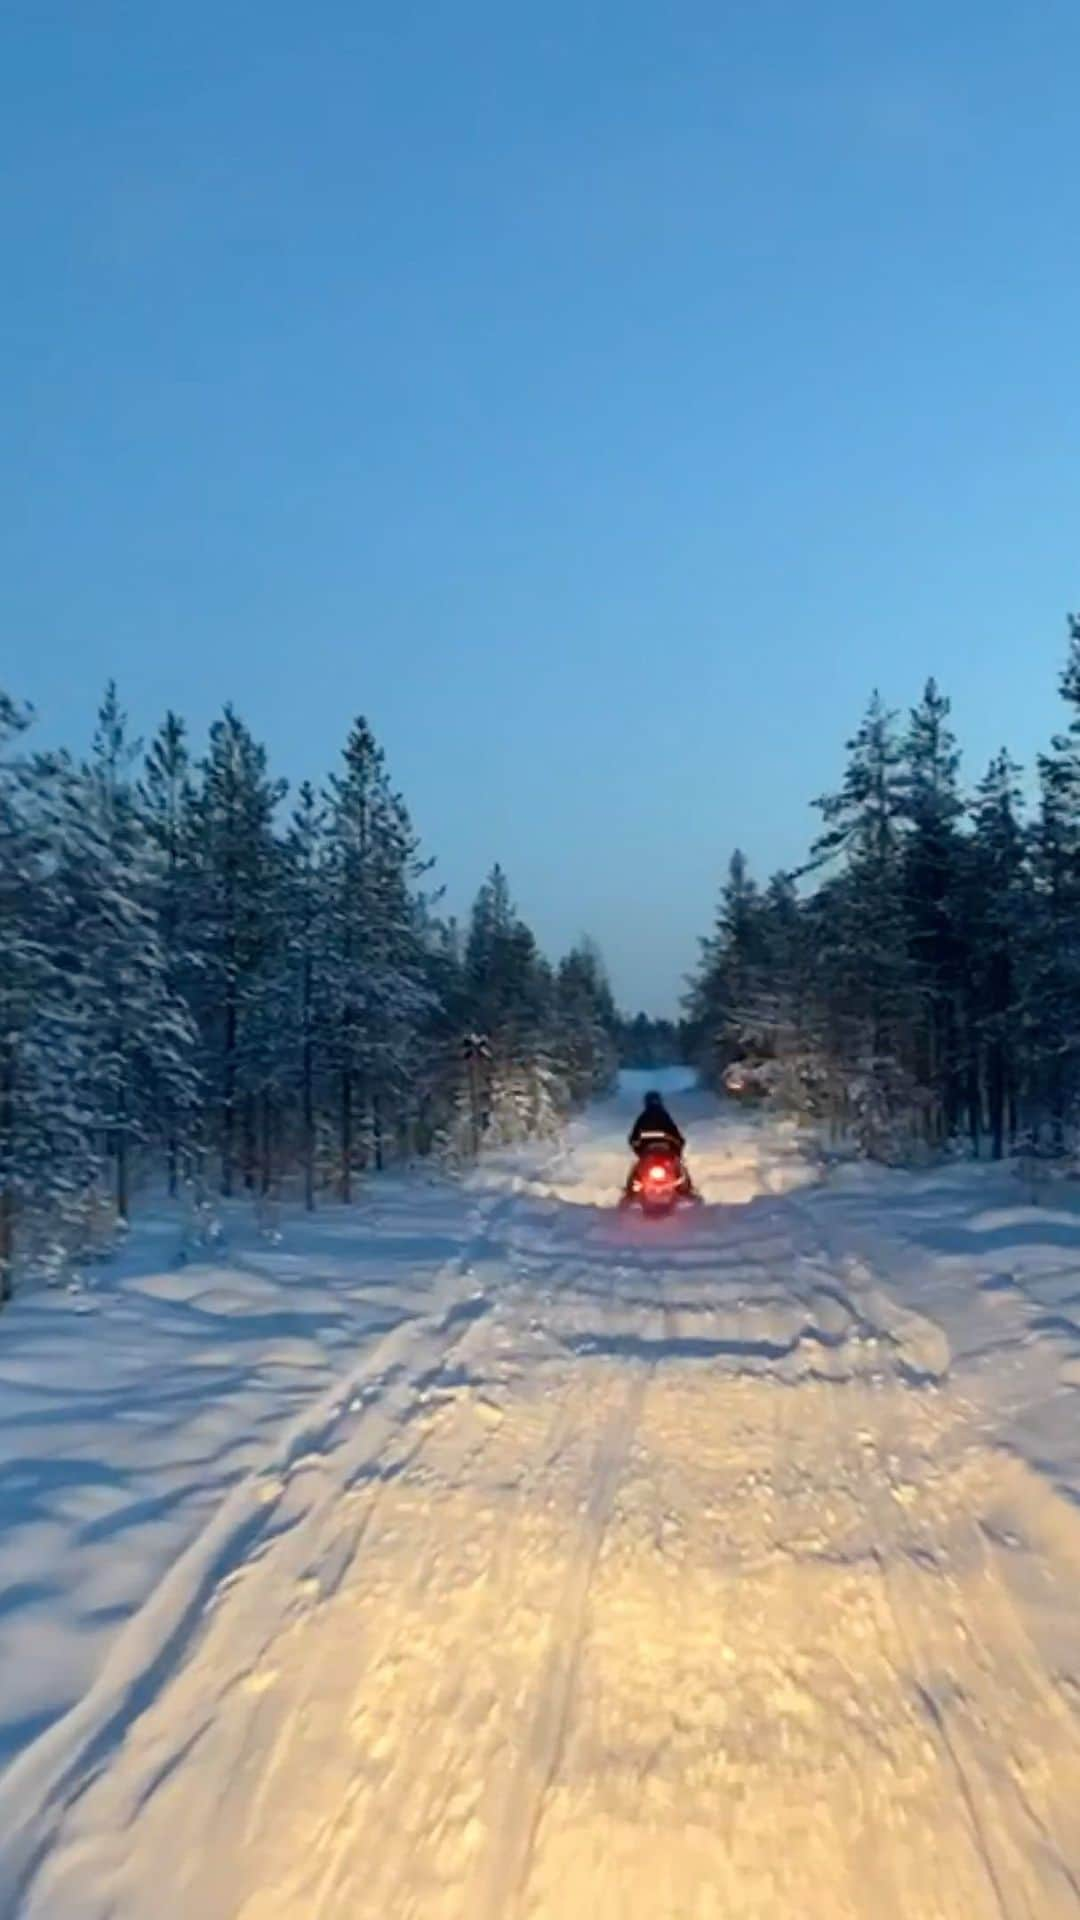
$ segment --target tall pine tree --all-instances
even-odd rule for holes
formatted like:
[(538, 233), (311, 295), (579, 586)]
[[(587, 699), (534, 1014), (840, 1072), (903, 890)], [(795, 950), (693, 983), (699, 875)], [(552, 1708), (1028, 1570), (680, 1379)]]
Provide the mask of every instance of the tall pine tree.
[(1007, 1141), (1017, 1134), (1025, 1045), (1024, 981), (1027, 959), (1036, 957), (1026, 951), (1032, 909), (1031, 886), (1021, 808), (1020, 771), (1004, 749), (993, 761), (979, 786), (972, 807), (973, 835), (964, 905), (973, 980), (975, 1025), (981, 1054), (980, 1084), (985, 1087), (986, 1111), (994, 1158), (1002, 1159)]
[(203, 1065), (208, 1085), (207, 1140), (218, 1147), (222, 1194), (233, 1194), (239, 1165), (246, 1187), (253, 1188), (256, 1180), (258, 1095), (264, 1078), (268, 1007), (278, 958), (281, 861), (274, 829), (276, 811), (286, 786), (269, 775), (266, 754), (230, 706), (214, 725), (194, 802), (194, 822), (198, 840), (197, 902), (199, 975), (195, 998)]
[(370, 1164), (383, 1166), (389, 1129), (407, 1110), (412, 1047), (417, 1032), (430, 1013), (432, 994), (423, 916), (414, 888), (423, 867), (405, 803), (389, 782), (384, 754), (362, 717), (354, 724), (344, 750), (344, 769), (331, 777), (328, 839), (329, 924), (333, 955), (330, 971), (339, 1102), (339, 1192), (344, 1201), (351, 1199), (355, 1172)]
[(915, 1082), (927, 1095), (925, 1115), (932, 1136), (941, 1142), (956, 1130), (967, 1094), (971, 1103), (971, 1040), (962, 1031), (969, 967), (961, 915), (961, 893), (964, 859), (959, 827), (964, 808), (958, 789), (959, 754), (949, 724), (950, 705), (931, 678), (919, 706), (913, 709), (903, 749), (903, 812), (907, 827), (902, 853), (905, 919), (914, 999), (908, 1061)]

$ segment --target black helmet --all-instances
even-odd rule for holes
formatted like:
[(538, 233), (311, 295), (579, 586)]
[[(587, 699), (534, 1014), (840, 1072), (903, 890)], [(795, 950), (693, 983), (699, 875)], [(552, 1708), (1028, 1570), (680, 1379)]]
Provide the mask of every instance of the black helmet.
[(646, 1092), (644, 1102), (646, 1108), (650, 1109), (664, 1106), (662, 1096), (659, 1091), (653, 1089)]

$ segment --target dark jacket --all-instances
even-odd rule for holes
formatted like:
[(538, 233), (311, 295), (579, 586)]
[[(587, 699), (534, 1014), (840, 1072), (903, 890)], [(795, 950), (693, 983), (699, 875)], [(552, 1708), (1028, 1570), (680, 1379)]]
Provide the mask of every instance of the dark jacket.
[(636, 1153), (652, 1139), (660, 1139), (669, 1142), (681, 1155), (685, 1145), (685, 1138), (675, 1121), (663, 1106), (653, 1106), (644, 1108), (636, 1121), (629, 1136), (629, 1144)]

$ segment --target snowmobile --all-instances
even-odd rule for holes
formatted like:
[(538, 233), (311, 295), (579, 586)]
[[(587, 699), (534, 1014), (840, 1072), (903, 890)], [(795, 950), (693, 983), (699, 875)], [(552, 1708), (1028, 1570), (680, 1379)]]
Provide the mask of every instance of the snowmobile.
[(698, 1201), (700, 1197), (694, 1188), (690, 1176), (676, 1147), (669, 1140), (642, 1144), (634, 1168), (620, 1201), (620, 1206), (624, 1208), (637, 1204), (647, 1216), (658, 1216), (671, 1212), (680, 1200)]

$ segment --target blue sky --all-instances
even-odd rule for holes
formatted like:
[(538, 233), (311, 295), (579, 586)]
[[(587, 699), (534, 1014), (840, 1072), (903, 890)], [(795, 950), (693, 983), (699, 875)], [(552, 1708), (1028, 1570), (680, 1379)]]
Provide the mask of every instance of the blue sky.
[(1080, 10), (1068, 4), (744, 0), (744, 4), (356, 4), (67, 4), (12, 0), (0, 40), (2, 308), (0, 370), (0, 681), (39, 706), (42, 737), (82, 744), (109, 674), (143, 732), (172, 704), (201, 732), (231, 697), (291, 779), (328, 770), (354, 712), (370, 716), (456, 906), (500, 857), (524, 910), (552, 949), (593, 931), (625, 1001), (671, 1008), (736, 841), (762, 873), (800, 856), (813, 825), (806, 803), (840, 776), (843, 747), (873, 685), (906, 706), (932, 671), (951, 693), (972, 776), (1002, 741), (1029, 759), (1054, 727), (1065, 610), (1080, 604), (1080, 185), (1075, 106)]

